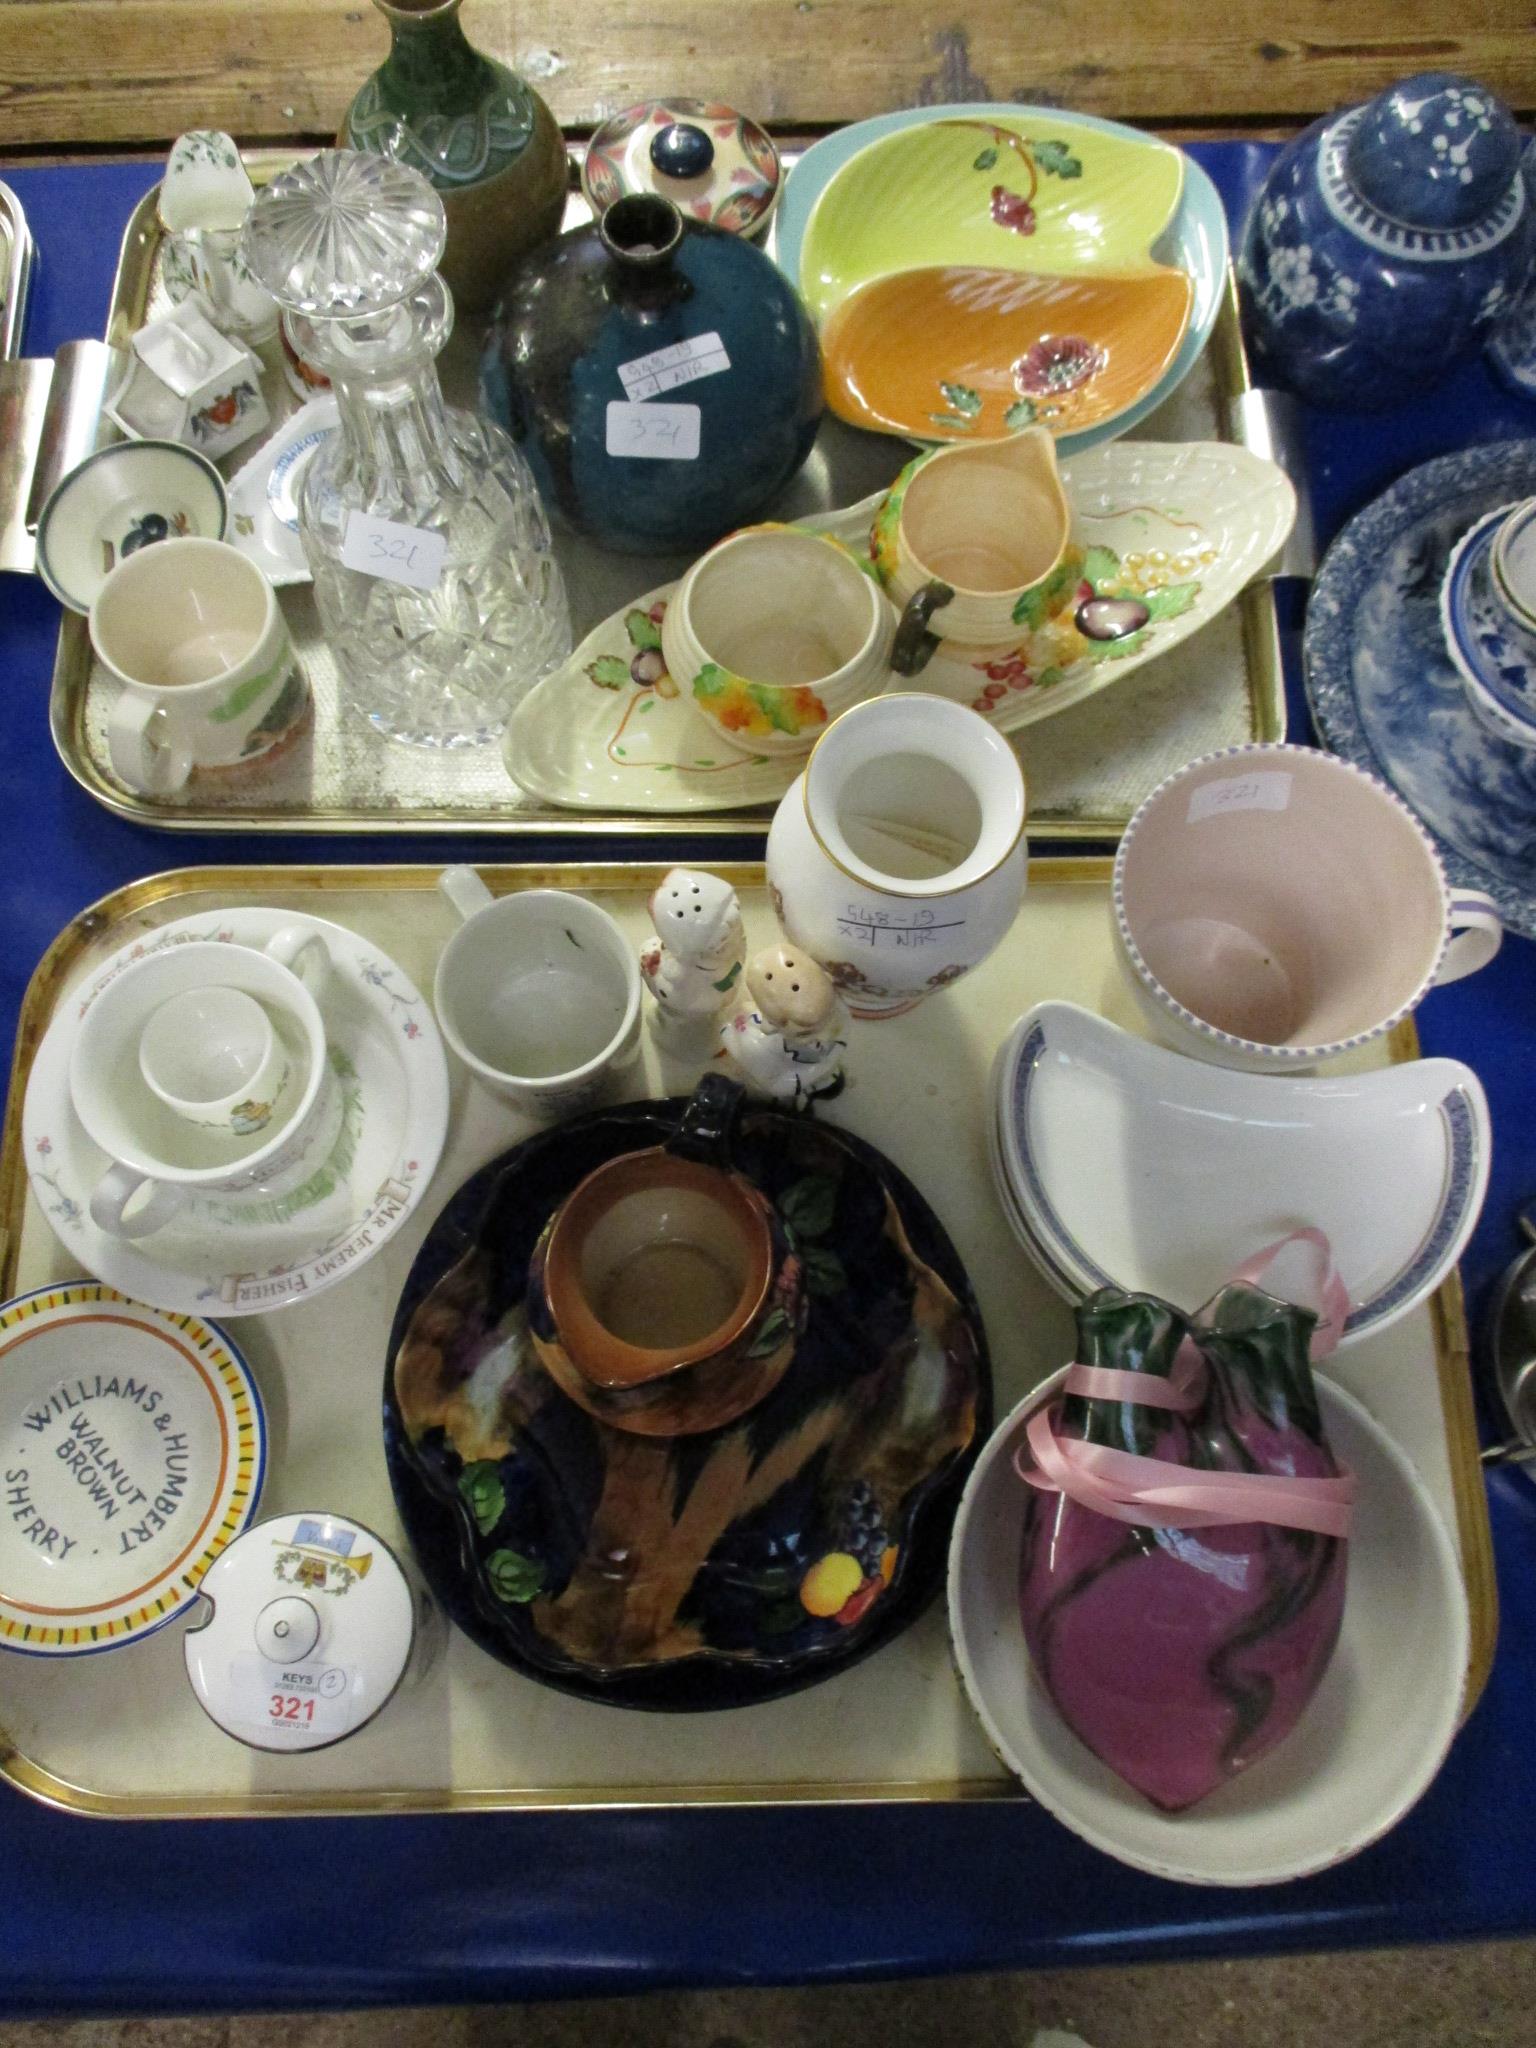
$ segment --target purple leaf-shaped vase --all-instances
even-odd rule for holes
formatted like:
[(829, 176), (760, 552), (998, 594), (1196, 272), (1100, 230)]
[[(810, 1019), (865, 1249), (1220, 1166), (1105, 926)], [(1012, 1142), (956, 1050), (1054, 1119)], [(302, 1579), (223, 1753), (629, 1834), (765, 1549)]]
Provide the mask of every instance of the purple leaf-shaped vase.
[[(1259, 1759), (1290, 1732), (1319, 1684), (1338, 1636), (1345, 1588), (1346, 1542), (1306, 1530), (1252, 1522), (1197, 1528), (1143, 1526), (1117, 1520), (1058, 1492), (1032, 1491), (1021, 1551), (1020, 1608), (1028, 1649), (1056, 1706), (1075, 1733), (1109, 1768), (1165, 1811), (1183, 1810)], [(1315, 1317), (1246, 1285), (1224, 1289), (1194, 1323), (1157, 1298), (1101, 1289), (1077, 1310), (1081, 1363), (1168, 1380), (1183, 1339), (1194, 1338), (1208, 1369), (1198, 1404), (1184, 1413), (1113, 1399), (1067, 1395), (1055, 1433), (1201, 1471), (1331, 1479), (1339, 1473), (1324, 1439), (1307, 1349)]]

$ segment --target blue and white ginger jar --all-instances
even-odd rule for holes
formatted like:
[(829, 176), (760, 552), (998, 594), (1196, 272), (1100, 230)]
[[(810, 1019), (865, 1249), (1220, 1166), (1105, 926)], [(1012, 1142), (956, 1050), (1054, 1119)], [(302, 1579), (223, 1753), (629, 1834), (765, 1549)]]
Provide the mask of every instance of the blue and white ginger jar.
[(1397, 83), (1367, 103), (1315, 124), (1286, 147), (1274, 164), (1246, 224), (1239, 262), (1255, 365), (1317, 404), (1375, 409), (1416, 396), (1475, 351), (1523, 282), (1536, 244), (1536, 213), (1519, 170), (1521, 140), (1511, 114), (1492, 94), (1468, 78), (1427, 72)]

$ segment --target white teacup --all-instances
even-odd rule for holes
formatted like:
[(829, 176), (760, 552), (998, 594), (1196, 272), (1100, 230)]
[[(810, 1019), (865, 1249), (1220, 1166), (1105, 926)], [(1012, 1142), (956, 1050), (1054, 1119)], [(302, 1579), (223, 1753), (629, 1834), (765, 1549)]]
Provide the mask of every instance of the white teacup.
[(130, 554), (107, 576), (90, 608), (89, 631), (97, 656), (123, 685), (107, 721), (113, 769), (129, 787), (149, 795), (167, 795), (182, 787), (195, 769), (232, 767), (270, 749), (286, 736), (308, 708), (309, 695), (276, 594), (261, 569), (227, 542), (184, 536)]
[(139, 1068), (149, 1090), (173, 1113), (197, 1129), (212, 1131), (230, 1139), (246, 1139), (267, 1128), (295, 1071), (302, 1064), (274, 1025), (270, 1011), (251, 993), (224, 983), (187, 989), (167, 998), (145, 1023), (139, 1042)]
[(1429, 990), (1483, 966), (1498, 950), (1503, 928), (1494, 902), (1478, 892), (1449, 888), (1433, 845), (1415, 817), (1386, 785), (1342, 759), (1299, 746), (1253, 744), (1202, 757), (1172, 774), (1147, 797), (1129, 822), (1114, 864), (1113, 909), (1118, 955), (1140, 1008), (1158, 1037), (1174, 1048), (1217, 1063), (1259, 1072), (1307, 1068), (1378, 1038), (1414, 1009)]
[[(192, 1198), (259, 1192), (269, 1196), (297, 1188), (322, 1162), (335, 1138), (340, 1098), (328, 1063), (324, 1025), (316, 999), (329, 976), (329, 957), (322, 937), (308, 928), (290, 927), (276, 933), (263, 950), (209, 940), (169, 944), (131, 964), (88, 999), (71, 1055), (70, 1089), (73, 1106), (88, 1135), (112, 1162), (88, 1198), (92, 1219), (101, 1230), (125, 1238), (141, 1238), (162, 1227)], [(141, 1061), (147, 1026), (172, 1002), (223, 988), (250, 996), (270, 1017), (296, 1075), (264, 1126), (246, 1135), (200, 1128), (147, 1084)]]
[(444, 947), (435, 975), (434, 1004), (441, 1029), (456, 1053), (487, 1087), (529, 1116), (548, 1120), (573, 1114), (597, 1100), (613, 1071), (634, 1061), (640, 1046), (640, 979), (636, 951), (611, 917), (588, 899), (558, 890), (529, 890), (495, 898), (472, 867), (445, 869), (438, 884), (465, 922)]

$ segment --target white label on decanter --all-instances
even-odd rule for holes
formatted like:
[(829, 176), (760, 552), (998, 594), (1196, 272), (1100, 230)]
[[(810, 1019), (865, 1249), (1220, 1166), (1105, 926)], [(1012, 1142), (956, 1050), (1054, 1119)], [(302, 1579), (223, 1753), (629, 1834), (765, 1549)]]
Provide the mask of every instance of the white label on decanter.
[(711, 332), (673, 344), (617, 366), (617, 373), (630, 400), (644, 400), (730, 368), (730, 359), (717, 331)]
[(447, 551), (446, 535), (370, 515), (355, 509), (349, 515), (341, 556), (344, 567), (420, 590), (432, 590), (438, 585)]
[(1212, 816), (1238, 811), (1256, 810), (1285, 811), (1289, 805), (1293, 777), (1289, 772), (1263, 771), (1243, 776), (1226, 778), (1203, 785), (1191, 794), (1187, 823), (1194, 824)]
[(700, 452), (700, 411), (698, 406), (612, 401), (606, 407), (606, 449), (609, 456), (667, 460), (695, 460)]

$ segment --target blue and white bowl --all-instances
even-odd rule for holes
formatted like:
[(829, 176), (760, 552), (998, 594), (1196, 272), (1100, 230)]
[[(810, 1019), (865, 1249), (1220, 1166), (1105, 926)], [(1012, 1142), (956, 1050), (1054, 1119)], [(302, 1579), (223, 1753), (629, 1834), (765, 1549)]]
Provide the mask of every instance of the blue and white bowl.
[(1497, 508), (1473, 525), (1451, 555), (1441, 588), (1440, 611), (1447, 649), (1462, 681), (1468, 704), (1483, 726), (1497, 737), (1527, 748), (1536, 748), (1536, 498)]

